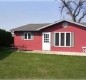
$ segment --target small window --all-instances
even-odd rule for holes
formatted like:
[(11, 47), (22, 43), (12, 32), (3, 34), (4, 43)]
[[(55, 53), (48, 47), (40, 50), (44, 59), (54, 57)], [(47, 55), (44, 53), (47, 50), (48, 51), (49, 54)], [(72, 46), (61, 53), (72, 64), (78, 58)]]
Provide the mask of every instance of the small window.
[(27, 39), (27, 33), (24, 34), (24, 39)]
[(62, 25), (64, 28), (68, 27), (68, 23), (67, 22), (63, 22)]
[(49, 34), (44, 34), (44, 43), (49, 43)]
[(31, 33), (28, 33), (28, 39), (31, 39), (32, 36)]
[(24, 35), (24, 39), (27, 40), (31, 40), (33, 38), (32, 33), (28, 32), (25, 32)]

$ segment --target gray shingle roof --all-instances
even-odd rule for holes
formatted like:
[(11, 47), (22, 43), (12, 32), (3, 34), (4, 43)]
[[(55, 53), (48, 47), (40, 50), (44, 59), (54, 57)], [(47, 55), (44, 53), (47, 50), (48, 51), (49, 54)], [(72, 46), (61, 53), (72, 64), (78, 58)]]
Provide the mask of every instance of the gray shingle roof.
[(12, 31), (35, 31), (40, 28), (50, 24), (51, 23), (46, 23), (42, 24), (30, 24), (26, 25), (16, 28), (9, 30)]

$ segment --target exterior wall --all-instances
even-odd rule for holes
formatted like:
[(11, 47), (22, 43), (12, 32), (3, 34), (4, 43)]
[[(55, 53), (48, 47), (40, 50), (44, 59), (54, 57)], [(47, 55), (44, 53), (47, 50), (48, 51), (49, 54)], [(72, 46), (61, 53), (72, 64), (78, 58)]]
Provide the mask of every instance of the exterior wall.
[(74, 32), (74, 47), (70, 47), (72, 48), (68, 47), (56, 47), (53, 45), (51, 46), (51, 50), (54, 51), (65, 51), (78, 52), (82, 52), (82, 47), (86, 46), (86, 36), (85, 38), (86, 32), (86, 28), (79, 26), (76, 25), (71, 23), (68, 23), (68, 27), (67, 28), (63, 28), (62, 25), (62, 21), (61, 23), (53, 25), (54, 26), (49, 27), (44, 29), (39, 32), (33, 32), (34, 34), (34, 40), (23, 40), (21, 37), (22, 32), (15, 32), (14, 43), (15, 45), (20, 46), (25, 45), (27, 50), (42, 50), (42, 32), (52, 32), (50, 33), (59, 32)]
[(14, 41), (15, 46), (20, 47), (24, 45), (26, 50), (42, 50), (42, 43), (41, 32), (33, 32), (34, 38), (33, 40), (24, 40), (23, 35), (24, 32), (15, 32)]
[(83, 51), (82, 48), (84, 46), (86, 46), (86, 36), (85, 38), (86, 32), (86, 28), (79, 26), (76, 25), (71, 23), (68, 23), (68, 27), (64, 28), (62, 27), (62, 23), (58, 23), (60, 24), (57, 24), (53, 26), (47, 28), (42, 31), (49, 32), (53, 32), (51, 33), (58, 32), (74, 32), (74, 47), (56, 47), (53, 45), (51, 46), (51, 50), (54, 51), (65, 51), (78, 52), (82, 52)]

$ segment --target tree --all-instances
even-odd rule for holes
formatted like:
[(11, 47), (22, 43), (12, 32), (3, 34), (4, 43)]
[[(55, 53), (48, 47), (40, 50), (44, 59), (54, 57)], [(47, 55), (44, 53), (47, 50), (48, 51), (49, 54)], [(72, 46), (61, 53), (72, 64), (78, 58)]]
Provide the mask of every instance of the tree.
[(64, 12), (69, 16), (70, 16), (73, 21), (76, 22), (81, 22), (86, 16), (86, 0), (61, 0), (61, 4), (62, 3), (60, 8), (61, 12), (61, 16), (63, 12), (64, 14)]
[(0, 29), (0, 46), (10, 46), (10, 44), (13, 44), (13, 38), (10, 32), (6, 31), (2, 29)]

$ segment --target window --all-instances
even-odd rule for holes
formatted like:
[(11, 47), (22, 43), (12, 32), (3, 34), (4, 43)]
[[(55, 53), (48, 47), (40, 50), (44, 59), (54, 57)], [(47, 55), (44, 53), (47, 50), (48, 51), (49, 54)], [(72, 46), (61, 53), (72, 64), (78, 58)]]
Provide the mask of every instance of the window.
[(64, 43), (65, 35), (64, 33), (61, 33), (61, 46), (62, 46), (66, 45), (64, 44), (65, 42)]
[(49, 43), (49, 34), (44, 34), (44, 43)]
[(28, 32), (25, 32), (24, 35), (24, 39), (27, 40), (31, 40), (33, 38), (32, 33)]
[(62, 25), (65, 29), (68, 25), (68, 23), (67, 22), (63, 22)]
[(56, 33), (55, 36), (55, 45), (58, 46), (59, 46), (59, 33)]
[(72, 33), (70, 32), (57, 32), (59, 33), (55, 33), (55, 46), (62, 47), (72, 47), (73, 42), (74, 42)]
[(70, 38), (70, 33), (66, 33), (66, 46), (70, 46), (70, 41), (71, 43)]

